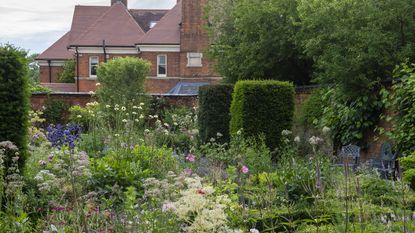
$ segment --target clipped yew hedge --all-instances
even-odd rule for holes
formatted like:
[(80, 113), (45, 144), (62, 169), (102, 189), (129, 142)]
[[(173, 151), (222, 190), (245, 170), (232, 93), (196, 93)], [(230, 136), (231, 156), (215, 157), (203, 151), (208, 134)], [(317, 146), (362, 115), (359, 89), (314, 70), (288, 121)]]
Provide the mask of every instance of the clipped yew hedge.
[(265, 136), (265, 141), (268, 147), (272, 150), (278, 147), (281, 137), (281, 132), (286, 129), (291, 129), (293, 120), (294, 108), (294, 97), (295, 91), (292, 83), (272, 80), (248, 80), (237, 82), (234, 88), (233, 97), (230, 111), (231, 115), (230, 127), (231, 135), (235, 135), (241, 128), (244, 136), (257, 138), (261, 136)]
[(218, 85), (214, 85), (204, 86), (199, 89), (199, 111), (198, 120), (200, 137), (202, 142), (206, 142), (213, 138), (217, 138), (217, 132), (223, 135), (217, 139), (219, 142), (224, 143), (229, 142), (230, 137), (229, 134), (230, 110), (233, 89), (233, 85), (223, 84)]
[[(29, 94), (27, 71), (27, 61), (25, 57), (26, 53), (10, 45), (6, 45), (4, 46), (0, 46), (0, 141), (10, 141), (18, 147), (20, 151), (19, 165), (23, 166), (25, 158), (27, 154), (28, 133), (27, 130), (30, 92)], [(6, 162), (6, 168), (10, 162), (11, 158), (14, 154), (10, 155), (7, 155)]]

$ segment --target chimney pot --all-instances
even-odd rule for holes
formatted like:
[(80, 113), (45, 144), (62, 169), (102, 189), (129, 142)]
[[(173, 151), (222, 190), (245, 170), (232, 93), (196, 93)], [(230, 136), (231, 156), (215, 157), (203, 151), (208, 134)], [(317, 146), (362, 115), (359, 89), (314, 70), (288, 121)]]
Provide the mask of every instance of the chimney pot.
[(121, 2), (123, 4), (128, 8), (128, 0), (111, 0), (111, 6), (117, 3), (117, 2)]

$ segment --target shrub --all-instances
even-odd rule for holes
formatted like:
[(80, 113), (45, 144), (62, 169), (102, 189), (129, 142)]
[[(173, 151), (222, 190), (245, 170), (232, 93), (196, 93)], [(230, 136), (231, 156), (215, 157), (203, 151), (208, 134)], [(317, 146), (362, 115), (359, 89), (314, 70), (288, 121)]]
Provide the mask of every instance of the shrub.
[(229, 142), (230, 135), (229, 137), (230, 108), (232, 98), (233, 86), (231, 85), (214, 85), (210, 86), (205, 86), (200, 88), (199, 93), (199, 108), (198, 121), (200, 137), (203, 144), (212, 138), (216, 138), (216, 137), (219, 132), (223, 136), (218, 139), (221, 143)]
[(97, 189), (111, 187), (116, 184), (124, 190), (128, 187), (133, 186), (141, 190), (141, 182), (143, 179), (152, 177), (161, 178), (169, 171), (176, 171), (176, 160), (171, 150), (164, 148), (151, 147), (143, 145), (131, 149), (126, 147), (123, 151), (112, 151), (102, 158), (93, 160), (92, 167), (92, 172), (94, 183), (94, 185)]
[(57, 81), (60, 83), (75, 83), (75, 64), (76, 66), (75, 60), (71, 59), (72, 60), (66, 60), (63, 66), (63, 70), (59, 75), (59, 77)]
[(309, 97), (304, 103), (299, 111), (299, 115), (298, 117), (299, 123), (303, 126), (307, 128), (315, 128), (317, 125), (324, 111), (324, 105), (321, 94), (322, 96), (323, 89), (319, 89), (314, 91), (313, 91), (311, 95)]
[(412, 189), (415, 190), (415, 153), (412, 153), (410, 156), (404, 157), (400, 159), (401, 164), (404, 169), (403, 176), (404, 180), (409, 183)]
[(150, 70), (150, 64), (142, 59), (129, 57), (121, 58), (114, 59), (104, 64), (101, 64), (98, 68), (97, 74), (100, 87), (97, 91), (97, 95), (99, 98), (101, 103), (105, 105), (108, 104), (112, 106), (116, 104), (125, 105), (133, 105), (142, 102), (144, 91), (144, 82)]
[(63, 100), (60, 100), (48, 99), (45, 104), (43, 114), (43, 116), (48, 124), (52, 124), (65, 123), (69, 107)]
[(28, 132), (29, 98), (27, 71), (27, 62), (25, 57), (25, 53), (10, 45), (0, 47), (0, 130), (0, 141), (11, 141), (18, 147), (21, 155), (19, 161), (19, 167), (22, 167), (24, 163), (24, 159), (27, 154)]
[(239, 130), (243, 129), (243, 135), (247, 137), (253, 137), (257, 138), (263, 134), (267, 145), (270, 149), (275, 149), (279, 144), (281, 136), (281, 132), (285, 129), (290, 129), (292, 125), (294, 106), (294, 88), (291, 83), (278, 81), (240, 81), (235, 85), (231, 107), (231, 120), (230, 125), (231, 135), (235, 135)]

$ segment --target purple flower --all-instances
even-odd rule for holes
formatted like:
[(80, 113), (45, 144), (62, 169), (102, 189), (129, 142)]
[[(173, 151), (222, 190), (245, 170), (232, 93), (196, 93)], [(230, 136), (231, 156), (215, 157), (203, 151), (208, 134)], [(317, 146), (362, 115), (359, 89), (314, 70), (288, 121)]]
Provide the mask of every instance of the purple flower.
[(53, 160), (54, 156), (53, 152), (52, 154), (51, 152), (48, 156), (48, 160), (51, 161)]
[(67, 146), (72, 149), (74, 148), (80, 137), (82, 131), (80, 126), (75, 124), (69, 124), (65, 126), (59, 124), (57, 125), (51, 125), (47, 127), (47, 138), (51, 143), (53, 147), (60, 148), (63, 146)]
[(191, 168), (186, 168), (185, 170), (184, 168), (184, 173), (189, 176), (191, 176), (193, 172)]
[(196, 156), (190, 153), (186, 156), (186, 158), (185, 159), (190, 162), (194, 162), (196, 158)]
[(43, 160), (40, 160), (38, 161), (39, 165), (44, 166), (48, 165), (47, 164), (47, 162)]
[(244, 165), (245, 166), (242, 166), (240, 170), (243, 174), (247, 174), (249, 172), (249, 168), (248, 167)]

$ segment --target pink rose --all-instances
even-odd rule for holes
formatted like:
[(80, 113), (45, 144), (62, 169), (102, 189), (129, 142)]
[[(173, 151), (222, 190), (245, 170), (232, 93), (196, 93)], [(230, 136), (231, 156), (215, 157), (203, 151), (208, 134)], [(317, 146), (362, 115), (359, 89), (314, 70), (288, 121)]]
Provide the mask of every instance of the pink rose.
[(240, 170), (243, 174), (247, 174), (249, 172), (249, 168), (248, 167), (244, 165), (245, 166), (242, 166)]

